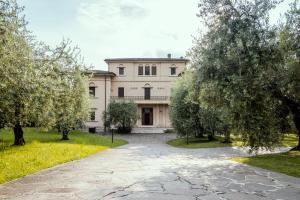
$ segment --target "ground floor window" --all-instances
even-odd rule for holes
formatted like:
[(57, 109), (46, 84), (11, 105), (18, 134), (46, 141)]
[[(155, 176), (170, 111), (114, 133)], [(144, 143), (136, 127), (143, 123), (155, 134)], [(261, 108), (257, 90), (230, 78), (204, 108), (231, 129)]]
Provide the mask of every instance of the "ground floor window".
[(89, 129), (89, 133), (96, 133), (96, 128), (94, 127), (90, 127)]

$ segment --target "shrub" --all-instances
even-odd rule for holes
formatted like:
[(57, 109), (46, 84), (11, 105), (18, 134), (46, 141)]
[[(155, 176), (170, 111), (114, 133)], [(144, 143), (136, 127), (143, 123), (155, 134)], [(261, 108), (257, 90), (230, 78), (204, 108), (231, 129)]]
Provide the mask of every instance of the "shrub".
[(106, 113), (105, 111), (103, 114), (103, 120), (104, 124), (106, 127), (115, 126), (118, 130), (119, 133), (130, 133), (133, 127), (136, 123), (138, 118), (137, 106), (134, 102), (130, 101), (131, 102), (123, 101), (119, 102), (113, 101), (109, 103)]

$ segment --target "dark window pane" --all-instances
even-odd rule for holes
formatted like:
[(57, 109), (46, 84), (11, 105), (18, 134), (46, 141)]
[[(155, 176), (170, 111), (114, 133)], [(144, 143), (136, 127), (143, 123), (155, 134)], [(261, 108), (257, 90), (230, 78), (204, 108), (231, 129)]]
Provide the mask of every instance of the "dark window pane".
[(95, 111), (91, 111), (93, 112), (90, 112), (90, 119), (91, 121), (95, 121)]
[(151, 98), (151, 88), (144, 88), (145, 91), (143, 92), (145, 92), (144, 97), (145, 100), (150, 100)]
[(89, 133), (96, 133), (96, 128), (94, 126), (93, 128), (89, 128)]
[(119, 75), (124, 75), (124, 67), (119, 67)]
[(145, 75), (150, 75), (150, 66), (145, 66)]
[(95, 97), (95, 87), (89, 87), (89, 92), (90, 96)]
[(124, 87), (119, 87), (118, 90), (118, 97), (124, 97)]
[(176, 75), (176, 68), (175, 67), (171, 67), (171, 75)]
[(143, 75), (143, 66), (139, 66), (138, 69), (138, 75)]
[(156, 75), (156, 66), (152, 66), (152, 75)]

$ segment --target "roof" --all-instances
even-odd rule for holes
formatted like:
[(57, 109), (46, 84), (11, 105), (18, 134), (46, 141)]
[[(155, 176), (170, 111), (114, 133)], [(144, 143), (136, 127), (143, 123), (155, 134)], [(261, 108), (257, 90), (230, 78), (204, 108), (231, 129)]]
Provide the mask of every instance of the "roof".
[(107, 59), (103, 60), (107, 63), (114, 62), (132, 62), (147, 61), (151, 61), (168, 62), (189, 62), (189, 59), (181, 58), (110, 58), (112, 59)]
[(102, 75), (117, 76), (112, 72), (101, 70), (90, 70), (86, 72), (87, 74)]

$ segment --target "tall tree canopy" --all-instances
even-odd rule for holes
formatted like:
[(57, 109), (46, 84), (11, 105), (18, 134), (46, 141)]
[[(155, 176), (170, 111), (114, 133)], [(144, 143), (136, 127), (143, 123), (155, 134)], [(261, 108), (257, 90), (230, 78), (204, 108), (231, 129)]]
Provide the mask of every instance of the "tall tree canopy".
[(198, 79), (201, 84), (200, 90), (205, 91), (200, 94), (201, 102), (216, 108), (226, 111), (229, 124), (240, 133), (246, 145), (250, 146), (252, 150), (257, 150), (262, 147), (269, 149), (278, 144), (281, 140), (283, 132), (287, 130), (289, 115), (291, 115), (299, 135), (300, 133), (300, 110), (299, 75), (299, 40), (294, 39), (299, 37), (299, 1), (296, 0), (287, 16), (287, 20), (282, 29), (277, 26), (270, 26), (269, 21), (269, 11), (277, 5), (278, 1), (272, 0), (202, 0), (199, 4), (199, 15), (205, 22), (208, 32), (197, 40), (195, 45), (191, 50), (192, 66), (198, 73)]
[[(172, 125), (179, 135), (183, 136), (187, 136), (201, 137), (208, 136), (209, 141), (214, 138), (215, 133), (223, 134), (227, 134), (226, 127), (226, 120), (224, 120), (222, 113), (215, 107), (211, 107), (206, 105), (201, 102), (199, 98), (200, 94), (203, 90), (201, 90), (201, 84), (197, 78), (197, 74), (192, 70), (186, 70), (183, 75), (179, 77), (172, 88), (171, 94), (170, 113), (170, 117)], [(229, 138), (226, 136), (226, 142), (229, 142)]]
[(12, 127), (15, 135), (15, 145), (25, 145), (22, 127), (31, 124), (38, 126), (49, 127), (60, 127), (62, 131), (68, 132), (72, 126), (74, 129), (76, 123), (84, 120), (88, 115), (86, 99), (88, 99), (86, 82), (84, 81), (85, 77), (82, 72), (85, 68), (79, 61), (77, 48), (71, 48), (69, 41), (64, 41), (59, 45), (53, 49), (46, 45), (35, 41), (30, 33), (26, 28), (26, 22), (21, 14), (24, 9), (17, 5), (16, 1), (10, 0), (1, 0), (0, 3), (0, 99), (0, 127)]

